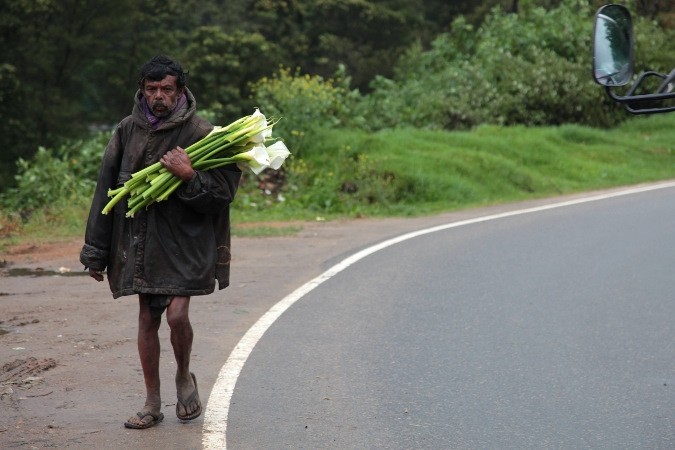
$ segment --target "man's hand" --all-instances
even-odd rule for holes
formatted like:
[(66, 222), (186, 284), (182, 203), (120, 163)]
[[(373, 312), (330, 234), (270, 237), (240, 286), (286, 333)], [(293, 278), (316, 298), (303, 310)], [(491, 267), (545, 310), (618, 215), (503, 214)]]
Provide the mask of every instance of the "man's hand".
[(89, 268), (89, 273), (90, 277), (94, 278), (95, 280), (100, 282), (104, 280), (104, 278), (101, 271), (96, 270), (91, 268)]
[(190, 159), (185, 150), (180, 147), (176, 147), (175, 149), (171, 150), (161, 157), (160, 162), (169, 172), (187, 183), (193, 176), (195, 172), (192, 167)]

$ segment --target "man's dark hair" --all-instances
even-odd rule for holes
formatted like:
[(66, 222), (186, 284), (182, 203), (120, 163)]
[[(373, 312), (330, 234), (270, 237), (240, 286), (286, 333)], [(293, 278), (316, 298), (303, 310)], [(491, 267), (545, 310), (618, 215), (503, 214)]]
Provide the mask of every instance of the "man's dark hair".
[(177, 80), (177, 88), (183, 88), (186, 84), (186, 73), (178, 62), (173, 60), (166, 56), (162, 55), (153, 58), (142, 66), (140, 72), (140, 77), (138, 83), (141, 90), (144, 86), (145, 79), (152, 81), (160, 81), (168, 75), (176, 76)]

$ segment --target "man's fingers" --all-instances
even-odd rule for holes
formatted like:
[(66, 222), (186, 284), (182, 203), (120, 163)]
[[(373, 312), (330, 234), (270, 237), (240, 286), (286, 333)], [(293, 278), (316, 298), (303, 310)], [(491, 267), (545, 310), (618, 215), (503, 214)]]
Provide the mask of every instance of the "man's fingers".
[(160, 160), (164, 165), (185, 164), (189, 162), (189, 158), (186, 152), (182, 148), (178, 147), (172, 150), (171, 150), (162, 156)]
[(102, 271), (98, 271), (93, 269), (89, 269), (89, 275), (96, 280), (100, 282), (101, 280), (102, 282), (104, 278), (102, 274)]
[(160, 159), (160, 163), (172, 174), (184, 181), (189, 181), (194, 174), (194, 171), (188, 154), (181, 147), (177, 147), (164, 154)]

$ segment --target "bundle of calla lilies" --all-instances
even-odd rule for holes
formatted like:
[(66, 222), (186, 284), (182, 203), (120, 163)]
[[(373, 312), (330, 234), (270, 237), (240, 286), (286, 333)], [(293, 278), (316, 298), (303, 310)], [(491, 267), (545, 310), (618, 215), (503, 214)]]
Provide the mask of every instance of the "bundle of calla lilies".
[[(242, 164), (250, 168), (253, 173), (258, 174), (267, 168), (278, 170), (290, 153), (283, 142), (272, 138), (272, 129), (276, 121), (268, 120), (257, 108), (252, 115), (243, 117), (224, 127), (215, 127), (210, 134), (185, 149), (195, 170), (208, 170), (234, 163)], [(129, 195), (127, 217), (132, 217), (137, 212), (155, 202), (166, 200), (183, 182), (158, 162), (131, 175), (130, 179), (117, 189), (108, 189), (108, 196), (112, 198), (102, 210), (102, 214), (108, 214), (117, 203)], [(274, 141), (269, 147), (265, 144)]]

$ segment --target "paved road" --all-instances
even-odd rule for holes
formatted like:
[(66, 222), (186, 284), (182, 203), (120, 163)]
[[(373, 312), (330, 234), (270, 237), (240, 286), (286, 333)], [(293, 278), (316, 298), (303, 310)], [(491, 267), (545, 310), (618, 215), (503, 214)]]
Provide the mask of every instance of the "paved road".
[[(566, 421), (550, 424), (551, 442), (559, 442), (561, 431), (577, 425), (578, 408), (589, 409), (586, 417), (594, 417), (578, 429), (612, 431), (627, 423), (624, 436), (633, 439), (641, 426), (647, 447), (657, 448), (659, 438), (671, 445), (663, 420), (672, 424), (672, 333), (662, 323), (673, 316), (668, 304), (657, 306), (658, 295), (669, 296), (671, 264), (645, 271), (650, 278), (645, 288), (631, 281), (643, 277), (638, 271), (673, 253), (668, 227), (674, 188), (635, 196), (640, 211), (628, 215), (634, 221), (620, 226), (621, 208), (603, 212), (617, 217), (607, 225), (607, 234), (631, 234), (626, 250), (607, 251), (602, 241), (575, 236), (557, 258), (544, 259), (551, 236), (566, 238), (583, 225), (566, 226), (564, 217), (580, 208), (593, 213), (605, 211), (600, 202), (542, 213), (457, 228), (395, 246), (362, 260), (297, 302), (266, 335), (245, 366), (231, 405), (229, 440), (230, 448), (302, 448), (433, 447), (448, 435), (465, 448), (489, 448), (494, 441), (478, 441), (476, 433), (487, 429), (485, 436), (506, 440), (510, 414), (516, 431), (540, 440), (549, 412), (561, 408)], [(175, 419), (174, 365), (166, 324), (162, 328), (161, 372), (165, 419), (160, 426), (141, 431), (124, 429), (122, 423), (143, 404), (143, 386), (136, 349), (136, 299), (112, 299), (106, 285), (82, 276), (0, 277), (0, 366), (18, 364), (16, 370), (0, 373), (0, 448), (133, 448), (200, 449), (206, 438), (222, 449), (212, 425), (225, 425), (213, 411), (223, 410), (220, 370), (242, 340), (279, 302), (352, 255), (412, 231), (453, 224), (586, 197), (582, 194), (417, 218), (304, 223), (298, 235), (269, 238), (235, 238), (232, 283), (228, 289), (195, 300), (190, 316), (196, 332), (192, 368), (197, 375), (206, 414), (187, 425)], [(586, 264), (586, 246), (604, 253), (612, 266), (593, 270), (624, 275), (614, 289), (618, 300), (634, 310), (629, 321), (614, 304), (608, 311), (551, 309), (544, 322), (530, 322), (553, 302), (542, 278), (537, 285), (529, 278), (548, 276), (562, 284), (566, 279), (551, 276), (557, 270), (591, 278), (578, 264)], [(630, 325), (613, 341), (592, 343), (605, 346), (603, 369), (587, 374), (574, 365), (548, 366), (556, 357), (545, 352), (575, 315), (584, 315), (571, 330), (583, 341), (596, 337), (585, 327), (600, 323), (598, 333)], [(12, 268), (83, 271), (77, 259), (82, 244), (79, 238), (66, 246), (38, 246), (24, 254), (0, 254)], [(446, 243), (448, 234), (453, 251), (444, 253), (433, 271), (421, 274), (403, 273), (417, 266), (409, 249), (404, 257), (395, 256), (399, 249), (430, 246), (423, 251), (431, 257)], [(571, 363), (595, 357), (573, 341), (559, 343), (558, 354), (576, 356)], [(530, 227), (533, 241), (517, 234), (516, 224), (533, 224), (549, 215), (561, 218), (552, 225)], [(603, 429), (600, 420), (622, 401), (621, 422), (615, 428)], [(533, 286), (541, 289), (529, 305), (519, 304), (517, 294)], [(511, 285), (504, 282), (518, 265), (533, 271)], [(445, 301), (433, 301), (434, 282), (446, 279)], [(508, 254), (485, 236), (502, 234), (512, 248)], [(644, 393), (658, 394), (650, 424), (642, 402), (651, 401)], [(365, 278), (367, 268), (375, 262), (382, 276)], [(259, 379), (260, 371), (276, 374), (272, 383)], [(523, 248), (538, 258), (539, 264), (523, 259)], [(317, 333), (314, 341), (305, 336), (293, 339), (289, 333)], [(513, 407), (513, 392), (530, 401)], [(611, 437), (606, 445), (578, 445), (582, 447), (608, 448), (617, 441)], [(664, 225), (644, 235), (638, 227)], [(567, 302), (589, 308), (581, 299), (566, 298)], [(589, 406), (577, 404), (581, 395), (590, 398)], [(270, 339), (279, 340), (280, 350), (269, 348)], [(623, 364), (629, 368), (617, 375), (615, 364)], [(505, 291), (502, 297), (490, 298), (496, 288)], [(530, 383), (522, 391), (513, 380)], [(545, 413), (536, 417), (523, 405)], [(489, 330), (478, 328), (478, 322), (492, 324)], [(506, 358), (515, 359), (512, 368), (505, 365)], [(285, 362), (300, 369), (293, 374)], [(571, 254), (579, 256), (570, 269)], [(602, 292), (596, 292), (600, 300), (609, 301)], [(483, 247), (474, 252), (473, 241)], [(596, 194), (624, 192), (620, 189)]]
[(263, 336), (246, 362), (233, 394), (227, 430), (228, 449), (316, 448), (515, 448), (675, 448), (675, 226), (675, 189), (665, 189), (452, 228), (404, 241), (366, 257), (321, 284), (288, 309)]

